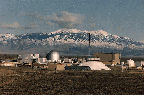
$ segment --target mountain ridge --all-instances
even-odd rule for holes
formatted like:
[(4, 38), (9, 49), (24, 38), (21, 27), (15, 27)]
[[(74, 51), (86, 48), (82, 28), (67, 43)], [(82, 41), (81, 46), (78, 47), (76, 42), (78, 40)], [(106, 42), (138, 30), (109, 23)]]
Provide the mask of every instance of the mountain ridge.
[[(122, 37), (108, 33), (107, 32), (102, 30), (94, 31), (83, 31), (75, 29), (59, 29), (59, 30), (49, 33), (30, 33), (18, 35), (8, 34), (1, 34), (0, 37), (0, 41), (1, 47), (5, 48), (7, 50), (20, 50), (18, 51), (25, 50), (29, 50), (29, 49), (33, 50), (33, 48), (35, 48), (34, 50), (41, 52), (38, 48), (43, 48), (42, 52), (46, 52), (50, 49), (54, 49), (51, 47), (53, 47), (58, 50), (64, 52), (64, 47), (67, 47), (67, 53), (72, 53), (69, 51), (74, 51), (79, 52), (83, 54), (87, 54), (86, 50), (88, 49), (89, 40), (88, 33), (92, 34), (91, 35), (91, 51), (93, 50), (96, 52), (102, 51), (107, 52), (115, 51), (118, 52), (122, 52), (126, 50), (130, 50), (132, 52), (128, 52), (132, 54), (133, 50), (138, 51), (142, 51), (144, 48), (144, 43), (136, 41), (127, 37)], [(81, 50), (78, 49), (81, 48)], [(84, 52), (86, 53), (83, 53)]]

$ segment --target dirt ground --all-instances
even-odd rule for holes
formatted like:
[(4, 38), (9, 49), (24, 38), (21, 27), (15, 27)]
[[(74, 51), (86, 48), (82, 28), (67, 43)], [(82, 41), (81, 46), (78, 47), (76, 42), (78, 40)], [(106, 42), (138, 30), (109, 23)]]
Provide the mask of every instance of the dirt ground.
[(76, 94), (88, 95), (97, 94), (144, 94), (144, 71), (134, 70), (127, 71), (121, 72), (121, 68), (116, 66), (117, 67), (111, 67), (112, 71), (104, 71), (106, 70), (98, 71), (87, 71), (82, 72), (78, 71), (58, 71), (56, 74), (55, 71), (41, 70), (33, 70), (29, 67), (0, 67), (0, 94), (2, 95), (9, 94), (14, 95), (18, 95), (37, 94), (41, 94), (39, 95), (48, 94), (65, 94), (63, 95)]

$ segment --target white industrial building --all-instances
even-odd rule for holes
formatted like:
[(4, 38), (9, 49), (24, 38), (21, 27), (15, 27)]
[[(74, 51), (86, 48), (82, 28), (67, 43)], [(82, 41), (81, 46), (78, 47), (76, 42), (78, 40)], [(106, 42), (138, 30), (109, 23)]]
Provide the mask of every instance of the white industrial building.
[(129, 67), (135, 67), (135, 65), (134, 61), (130, 59), (131, 60), (127, 60), (127, 64), (129, 64)]
[(38, 63), (41, 64), (47, 64), (47, 59), (45, 58), (38, 58)]
[(38, 62), (39, 54), (22, 54), (24, 55), (19, 55), (20, 60), (21, 58), (20, 63), (24, 63), (22, 62), (27, 63), (31, 64), (32, 63), (32, 59), (36, 59), (36, 62)]

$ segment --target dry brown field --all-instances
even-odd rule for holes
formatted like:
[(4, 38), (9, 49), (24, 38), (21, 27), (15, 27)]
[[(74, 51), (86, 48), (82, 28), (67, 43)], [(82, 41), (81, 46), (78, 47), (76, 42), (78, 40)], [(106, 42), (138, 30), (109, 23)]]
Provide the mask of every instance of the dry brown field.
[(132, 70), (121, 72), (121, 68), (117, 66), (113, 67), (109, 67), (113, 70), (109, 71), (104, 71), (106, 70), (98, 71), (57, 71), (59, 72), (45, 70), (41, 70), (35, 69), (33, 70), (29, 67), (0, 67), (0, 95), (10, 94), (11, 95), (19, 95), (36, 94), (41, 95), (46, 94), (62, 94), (67, 95), (71, 94), (76, 95), (83, 94), (81, 95), (103, 94), (101, 95), (108, 94), (136, 94), (134, 95), (140, 94), (144, 94), (144, 71), (136, 70)]

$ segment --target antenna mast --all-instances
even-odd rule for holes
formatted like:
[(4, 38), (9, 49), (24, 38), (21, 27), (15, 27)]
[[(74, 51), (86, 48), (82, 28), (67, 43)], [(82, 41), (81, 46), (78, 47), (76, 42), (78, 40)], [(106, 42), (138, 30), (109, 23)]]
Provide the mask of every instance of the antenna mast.
[(90, 55), (90, 33), (88, 33), (89, 37), (89, 50), (88, 55)]

